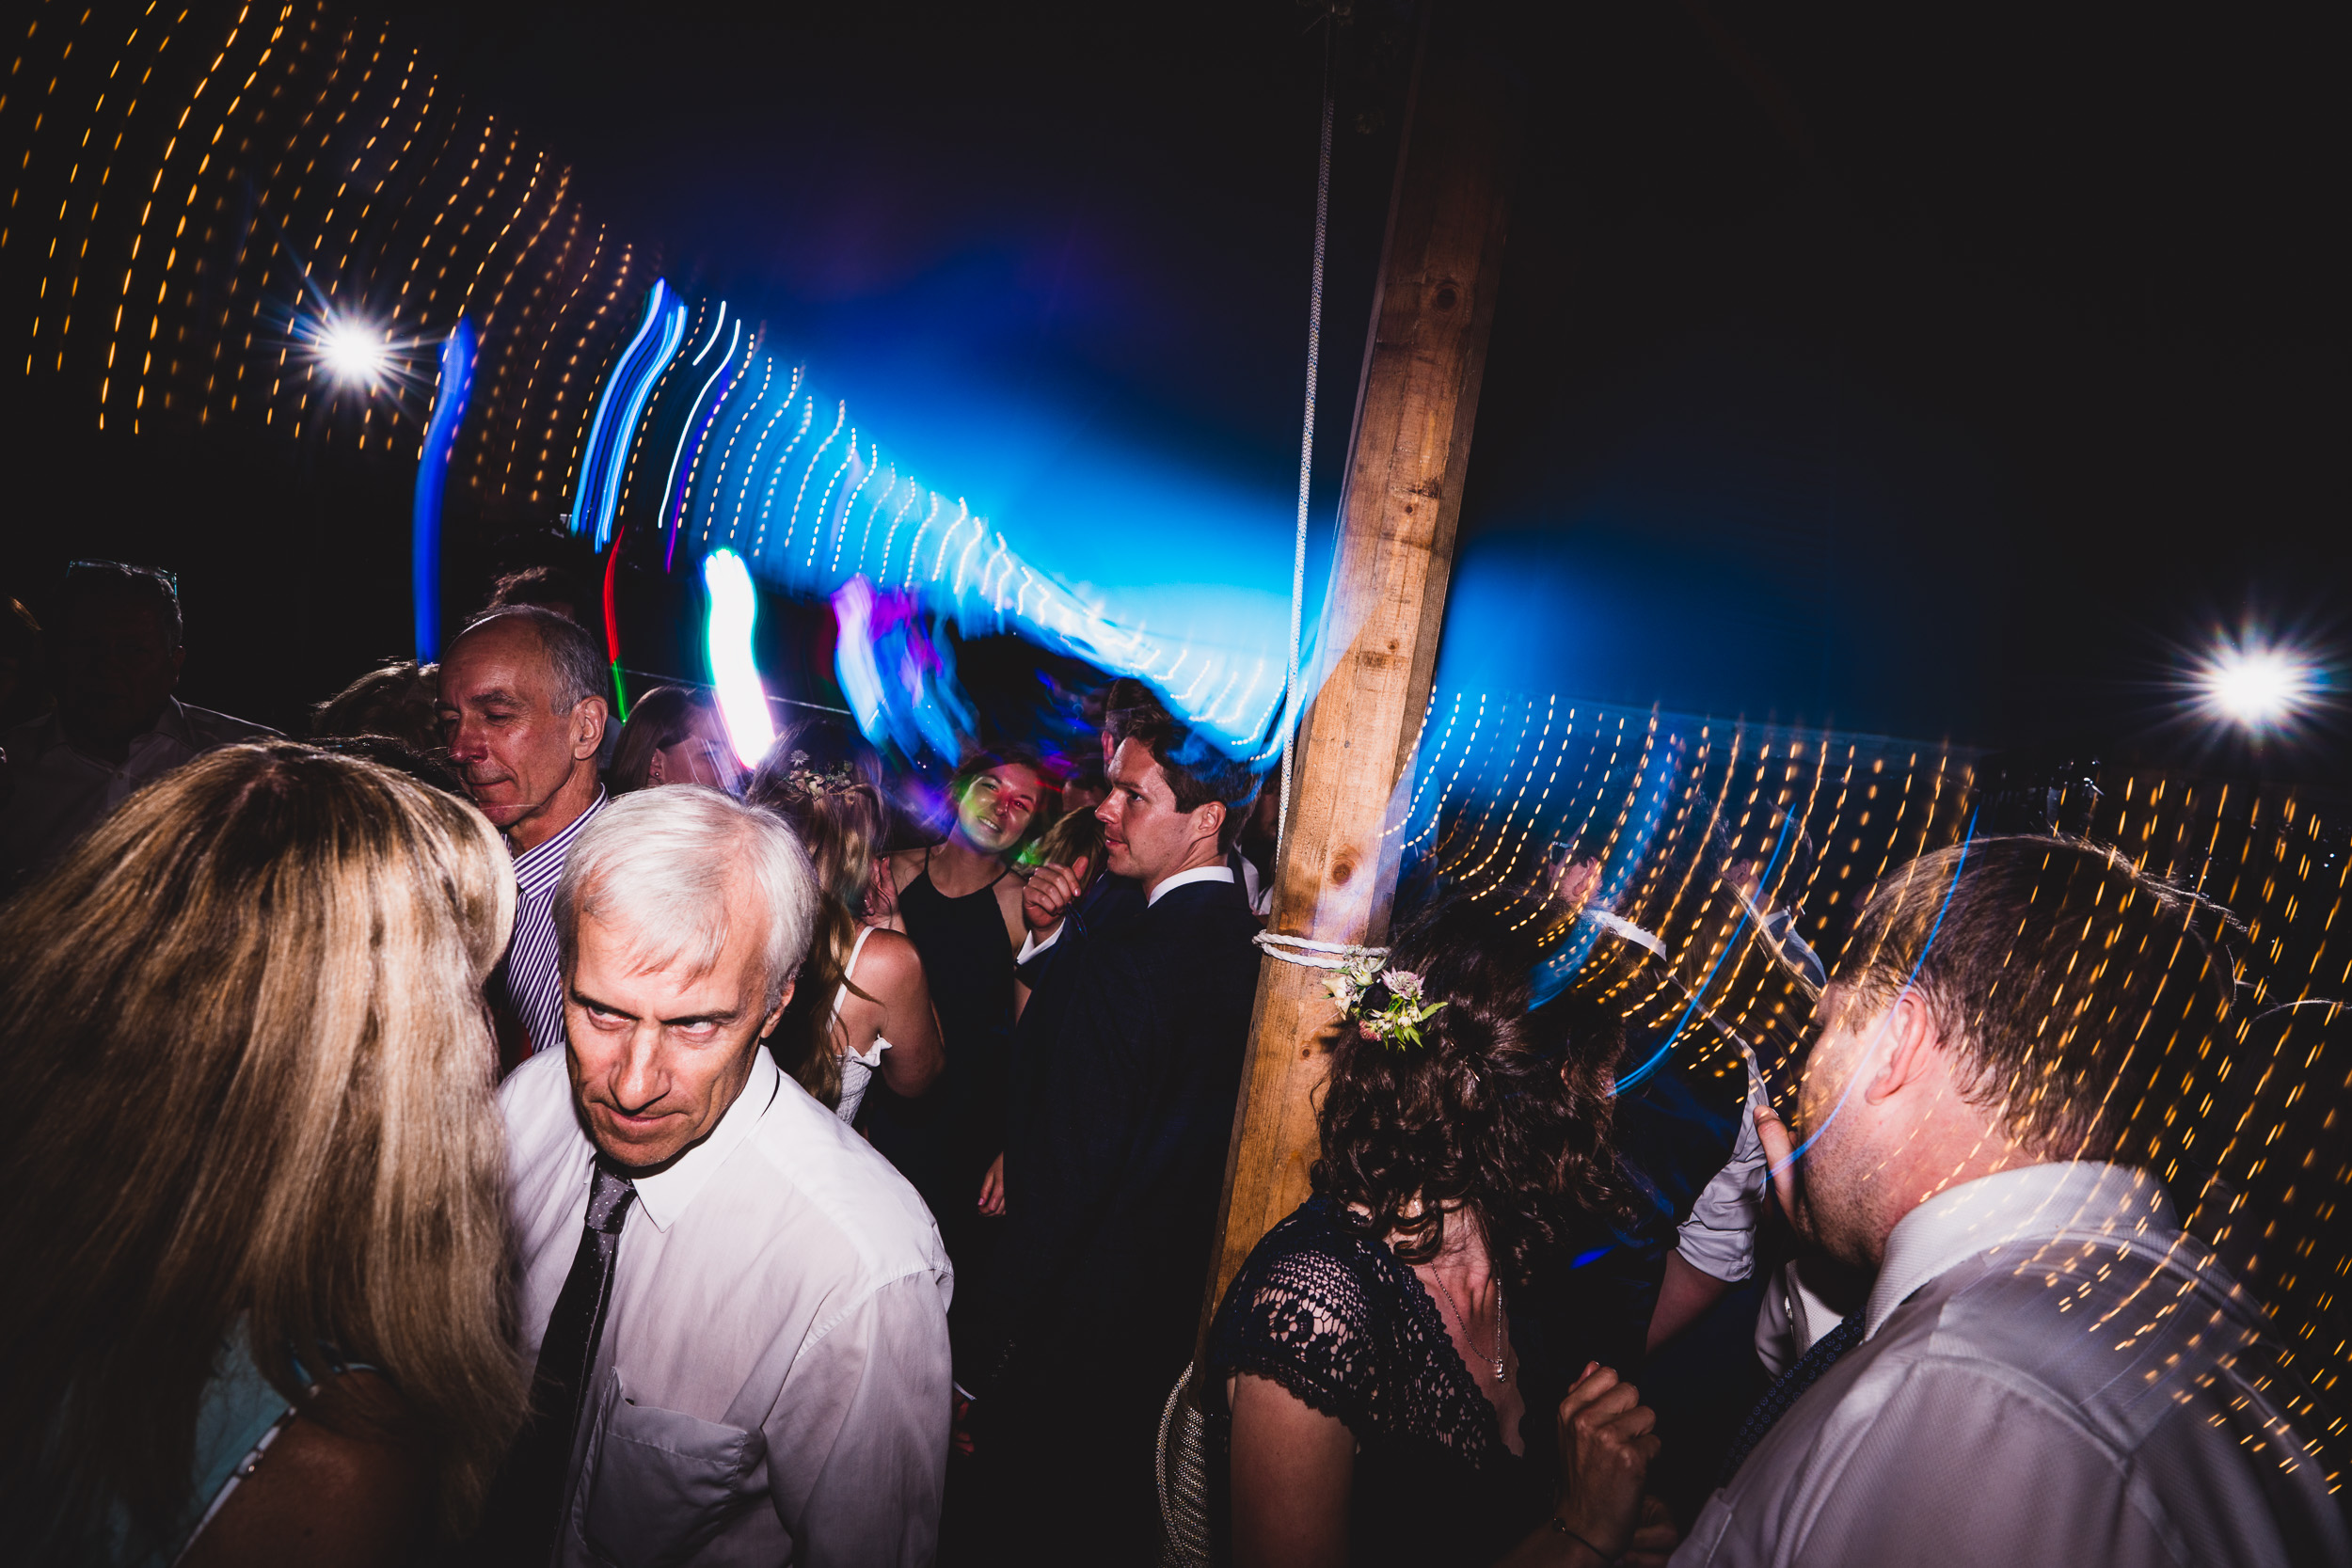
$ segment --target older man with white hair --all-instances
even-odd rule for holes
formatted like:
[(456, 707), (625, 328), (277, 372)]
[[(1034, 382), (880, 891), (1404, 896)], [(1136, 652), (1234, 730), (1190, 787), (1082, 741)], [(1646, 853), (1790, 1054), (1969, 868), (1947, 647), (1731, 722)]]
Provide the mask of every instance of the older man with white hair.
[(761, 1041), (780, 1017), (811, 939), (818, 894), (803, 850), (782, 821), (708, 789), (683, 787), (628, 795), (602, 811), (572, 846), (556, 895), (568, 1045), (528, 1061), (500, 1090), (510, 1138), (510, 1211), (518, 1243), (524, 1351), (537, 1359), (532, 1415), (494, 1494), (478, 1556), (496, 1562), (929, 1563), (934, 1553), (948, 1438), (950, 1271), (932, 1221), (913, 1190), (872, 1148), (780, 1071)]

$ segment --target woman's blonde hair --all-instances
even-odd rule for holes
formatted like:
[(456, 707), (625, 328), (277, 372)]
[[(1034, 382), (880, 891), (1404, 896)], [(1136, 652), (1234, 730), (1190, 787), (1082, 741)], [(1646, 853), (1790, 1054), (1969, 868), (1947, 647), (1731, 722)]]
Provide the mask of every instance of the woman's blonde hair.
[(798, 987), (771, 1038), (779, 1065), (828, 1108), (839, 1106), (847, 1033), (833, 1005), (841, 989), (872, 1001), (846, 974), (862, 926), (861, 906), (886, 827), (885, 810), (871, 750), (829, 727), (807, 725), (778, 740), (755, 771), (747, 798), (787, 820), (809, 855), (820, 894), (815, 933)]
[(0, 913), (0, 1066), (29, 1119), (0, 1154), (0, 1250), (18, 1284), (0, 1296), (0, 1513), (40, 1544), (35, 1554), (76, 1559), (117, 1507), (142, 1535), (167, 1530), (186, 1498), (199, 1401), (240, 1320), (261, 1372), (297, 1407), (307, 1403), (304, 1376), (342, 1361), (379, 1369), (405, 1403), (405, 1439), (436, 1468), (437, 1525), (453, 1535), (469, 1526), (523, 1411), (524, 1373), (513, 1347), (506, 1293), (502, 1132), (492, 1100), (495, 1052), (480, 992), (505, 942), (515, 901), (511, 864), (493, 828), (468, 804), (375, 765), (276, 741), (215, 751), (141, 791)]

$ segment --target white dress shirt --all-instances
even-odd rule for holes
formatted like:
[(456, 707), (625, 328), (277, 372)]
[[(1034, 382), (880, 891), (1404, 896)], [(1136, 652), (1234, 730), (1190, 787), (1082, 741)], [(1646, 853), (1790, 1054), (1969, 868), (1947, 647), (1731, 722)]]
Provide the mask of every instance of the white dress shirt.
[(2179, 1229), (2161, 1183), (2144, 1172), (2092, 1162), (2026, 1166), (1958, 1185), (1922, 1205), (1896, 1226), (1865, 1308), (1866, 1338), (1839, 1357), (1768, 1432), (1733, 1481), (1702, 1511), (1674, 1564), (1774, 1565), (2202, 1565), (2352, 1564), (2352, 1540), (2325, 1474), (2342, 1462), (2314, 1450), (2285, 1398), (2299, 1380), (2281, 1365), (2266, 1317), (2204, 1246)]
[[(946, 1310), (953, 1276), (935, 1227), (913, 1188), (869, 1146), (757, 1051), (747, 1085), (707, 1139), (660, 1174), (639, 1179), (618, 1247), (608, 1315), (584, 1394), (557, 1564), (930, 1564), (935, 1553), (951, 1418)], [(564, 1051), (548, 1051), (522, 1064), (499, 1091), (510, 1141), (510, 1212), (520, 1252), (519, 1307), (526, 1358), (532, 1360), (582, 1233), (594, 1150), (577, 1121)]]

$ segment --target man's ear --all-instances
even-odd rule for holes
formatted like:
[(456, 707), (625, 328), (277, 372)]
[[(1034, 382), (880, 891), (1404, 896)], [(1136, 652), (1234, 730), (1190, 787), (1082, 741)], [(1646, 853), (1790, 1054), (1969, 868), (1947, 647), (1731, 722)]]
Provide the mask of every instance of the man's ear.
[(764, 1021), (757, 1034), (757, 1039), (764, 1041), (769, 1037), (777, 1026), (783, 1014), (788, 1006), (795, 990), (796, 980), (787, 980), (784, 985), (776, 1005)]
[(1205, 837), (1213, 841), (1219, 840), (1229, 809), (1221, 802), (1210, 801), (1196, 809), (1190, 814), (1193, 819), (1197, 837)]
[(576, 760), (591, 757), (599, 750), (609, 715), (609, 705), (601, 696), (591, 696), (582, 699), (574, 708), (572, 718), (574, 728), (573, 752)]
[(1873, 1103), (1882, 1102), (1909, 1088), (1915, 1088), (1943, 1072), (1941, 1034), (1927, 1001), (1915, 989), (1906, 988), (1890, 1006), (1879, 1025), (1873, 1053), (1878, 1058), (1864, 1085), (1865, 1099)]

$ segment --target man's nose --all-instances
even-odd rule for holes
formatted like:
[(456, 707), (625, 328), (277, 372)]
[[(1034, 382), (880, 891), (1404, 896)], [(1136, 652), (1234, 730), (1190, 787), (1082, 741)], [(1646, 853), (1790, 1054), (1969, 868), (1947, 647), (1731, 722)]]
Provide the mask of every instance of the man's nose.
[(449, 747), (453, 755), (461, 760), (474, 760), (487, 755), (485, 739), (481, 730), (470, 722), (461, 720), (453, 727)]
[(667, 1076), (660, 1051), (660, 1025), (649, 1020), (642, 1022), (631, 1031), (612, 1083), (613, 1097), (619, 1108), (633, 1115), (651, 1105), (667, 1092)]

